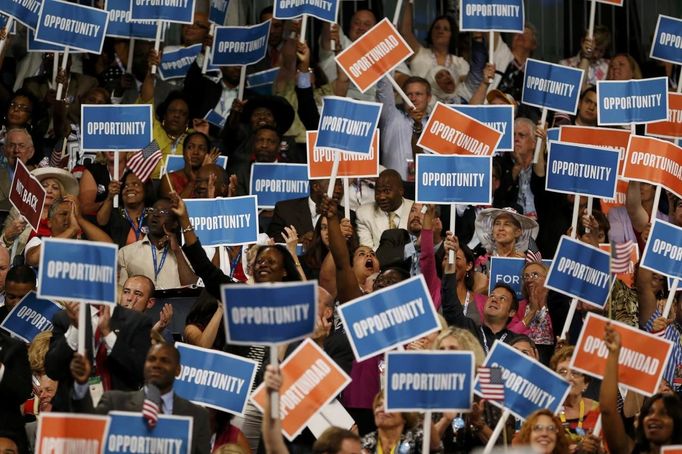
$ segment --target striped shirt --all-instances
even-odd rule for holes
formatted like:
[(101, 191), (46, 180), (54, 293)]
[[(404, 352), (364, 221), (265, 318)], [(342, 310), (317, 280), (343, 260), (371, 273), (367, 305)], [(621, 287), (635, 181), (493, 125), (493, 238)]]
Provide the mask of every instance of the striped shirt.
[[(679, 323), (674, 321), (667, 326), (662, 337), (672, 342), (673, 346), (669, 360), (664, 371), (663, 378), (676, 390), (682, 388), (682, 384), (674, 382), (677, 367), (682, 365), (682, 328)], [(648, 320), (644, 327), (647, 332), (652, 332), (653, 321), (662, 316), (662, 313), (658, 308)]]

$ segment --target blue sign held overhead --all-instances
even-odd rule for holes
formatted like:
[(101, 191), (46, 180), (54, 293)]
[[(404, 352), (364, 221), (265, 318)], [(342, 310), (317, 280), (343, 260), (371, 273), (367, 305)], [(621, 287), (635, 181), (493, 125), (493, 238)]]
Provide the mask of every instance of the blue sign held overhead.
[(197, 404), (237, 415), (243, 415), (249, 395), (255, 376), (257, 365), (255, 361), (230, 354), (210, 349), (206, 349), (183, 343), (176, 343), (181, 359), (181, 373), (176, 377), (173, 388), (176, 394)]
[(250, 184), (250, 195), (254, 195), (258, 197), (258, 204), (259, 208), (274, 208), (275, 204), (280, 201), (304, 197), (308, 197), (309, 193), (309, 185), (307, 165), (303, 164), (268, 163), (254, 163), (252, 166)]
[(385, 408), (389, 411), (454, 411), (469, 412), (473, 401), (474, 357), (472, 352), (456, 351), (435, 352), (431, 351), (409, 352), (399, 352), (393, 351), (386, 354)]
[[(211, 109), (205, 114), (204, 118), (207, 122), (213, 125), (217, 126), (222, 129), (224, 126), (227, 119), (213, 109)], [(226, 165), (226, 160), (225, 163)]]
[(94, 304), (116, 304), (117, 286), (117, 246), (113, 244), (81, 240), (70, 240), (44, 237), (42, 241), (40, 255), (37, 297), (45, 299), (73, 301)]
[(615, 150), (560, 142), (549, 142), (549, 151), (547, 161), (546, 189), (551, 191), (572, 194), (578, 194), (611, 199), (615, 198), (618, 174), (619, 152)]
[(514, 107), (510, 105), (493, 105), (489, 104), (480, 106), (470, 105), (448, 105), (452, 108), (479, 121), (496, 130), (502, 133), (500, 140), (496, 149), (497, 152), (504, 151), (513, 151), (514, 121)]
[(393, 348), (398, 345), (406, 344), (439, 329), (439, 325), (431, 298), (422, 275), (418, 275), (407, 280), (356, 299), (339, 307), (339, 313), (352, 347), (356, 360), (360, 361)]
[(188, 72), (191, 66), (195, 61), (202, 49), (203, 45), (200, 43), (187, 47), (182, 47), (174, 51), (164, 51), (159, 67), (159, 74), (162, 80), (169, 80), (173, 79), (184, 78)]
[(555, 128), (549, 128), (547, 131), (547, 142), (554, 141), (559, 141), (560, 132), (561, 128), (557, 127)]
[(223, 285), (221, 289), (222, 299), (227, 309), (224, 312), (225, 332), (228, 343), (240, 345), (267, 344), (282, 344), (301, 339), (313, 333), (317, 316), (317, 281), (313, 281), (272, 284), (240, 285)]
[[(522, 287), (523, 285), (522, 275), (526, 262), (524, 258), (504, 257), (491, 257), (490, 262), (490, 272), (488, 292), (491, 293), (495, 285), (501, 282), (507, 284), (515, 291), (516, 295), (519, 300), (523, 299)], [(545, 259), (542, 263), (549, 268), (552, 261)]]
[(665, 61), (675, 64), (682, 64), (682, 19), (672, 17), (664, 15), (659, 15), (653, 42), (649, 57)]
[(275, 0), (273, 16), (278, 19), (284, 20), (297, 18), (305, 14), (319, 19), (326, 22), (335, 23), (337, 19), (338, 9), (340, 0), (327, 0), (323, 1), (317, 0)]
[(491, 177), (492, 171), (492, 158), (487, 156), (449, 155), (418, 154), (416, 164), (416, 200), (421, 203), (454, 203), (477, 204), (490, 204), (492, 195)]
[[(62, 46), (55, 45), (37, 41), (35, 39), (35, 32), (31, 29), (27, 29), (26, 37), (27, 41), (27, 52), (64, 52), (65, 48)], [(69, 52), (72, 53), (72, 49), (69, 49)]]
[(527, 59), (523, 83), (522, 103), (534, 106), (539, 108), (575, 114), (577, 107), (584, 71), (560, 65), (532, 59)]
[(656, 78), (624, 81), (597, 81), (598, 115), (598, 125), (619, 125), (637, 123), (648, 123), (667, 119), (668, 113), (668, 77), (660, 77)]
[(211, 199), (186, 199), (185, 203), (196, 234), (204, 246), (235, 245), (256, 243), (258, 235), (258, 218), (257, 201), (255, 196), (236, 197)]
[(608, 298), (611, 286), (610, 267), (610, 254), (597, 248), (566, 236), (562, 236), (546, 280), (545, 286), (568, 296), (579, 299), (600, 308), (604, 307)]
[[(185, 164), (184, 157), (181, 155), (168, 155), (166, 158), (166, 165), (165, 169), (163, 173), (168, 173), (176, 171), (183, 169)], [(222, 155), (217, 157), (215, 164), (225, 169), (226, 168), (228, 157)]]
[(11, 16), (30, 29), (36, 29), (39, 20), (40, 10), (42, 2), (39, 0), (3, 0), (0, 4), (0, 12), (6, 15)]
[[(557, 374), (539, 362), (502, 342), (496, 340), (487, 357), (484, 366), (489, 367), (500, 367), (502, 371), (502, 377), (505, 384), (503, 404), (490, 400), (491, 404), (506, 408), (517, 418), (526, 419), (534, 411), (545, 408), (556, 414), (561, 407), (570, 389), (570, 384)], [(475, 387), (475, 392), (480, 395), (480, 386), (477, 379)]]
[(230, 0), (211, 0), (210, 3), (209, 14), (209, 18), (208, 18), (210, 22), (220, 26), (225, 25), (225, 21), (227, 14), (227, 10), (229, 6)]
[(460, 9), (460, 22), (462, 31), (489, 31), (512, 32), (523, 32), (525, 24), (524, 13), (524, 4), (523, 0), (461, 0)]
[(640, 263), (642, 267), (649, 269), (653, 271), (673, 278), (682, 279), (682, 228), (661, 220), (657, 219), (653, 225)]
[[(153, 429), (150, 428), (140, 412), (116, 411), (109, 411), (111, 419), (104, 444), (104, 454), (112, 454), (136, 452), (135, 446), (141, 451), (153, 452), (157, 450), (151, 446), (158, 446), (159, 452), (165, 451), (177, 454), (192, 454), (192, 428), (195, 420), (190, 416), (181, 416), (160, 414), (159, 419)], [(160, 449), (161, 445), (167, 449)]]
[(63, 308), (52, 301), (37, 298), (35, 291), (31, 291), (15, 306), (12, 308), (0, 326), (25, 342), (30, 343), (39, 333), (52, 330), (53, 326), (51, 321), (54, 315)]
[(137, 151), (147, 146), (152, 141), (152, 105), (81, 105), (81, 149), (87, 151)]
[(222, 27), (216, 27), (213, 41), (211, 59), (211, 64), (217, 66), (243, 66), (257, 63), (265, 57), (271, 22), (269, 20), (253, 26), (236, 27), (238, 26)]
[(154, 428), (150, 429), (147, 422), (140, 412), (109, 411), (110, 422), (104, 445), (104, 454), (114, 454), (146, 451), (155, 452), (152, 446), (159, 446), (159, 452), (172, 452), (176, 454), (191, 454), (191, 435), (194, 422), (192, 417), (172, 415), (159, 414), (157, 423)]
[(332, 96), (323, 97), (323, 106), (319, 122), (317, 140), (314, 148), (324, 148), (336, 151), (366, 154), (370, 154), (374, 132), (377, 126), (382, 107), (380, 103), (361, 101)]
[(278, 67), (251, 74), (246, 76), (246, 87), (262, 95), (271, 95), (272, 93), (273, 85), (279, 72), (279, 67)]
[(108, 22), (108, 13), (100, 9), (59, 0), (44, 0), (35, 34), (35, 40), (53, 44), (73, 48), (92, 53), (100, 54), (102, 49)]
[(109, 14), (109, 21), (106, 33), (107, 36), (126, 38), (132, 38), (150, 40), (154, 40), (156, 35), (157, 25), (156, 21), (131, 21), (131, 0), (106, 0), (106, 7)]
[(131, 11), (131, 19), (135, 21), (140, 20), (150, 20), (189, 24), (193, 23), (195, 7), (195, 0), (132, 0)]

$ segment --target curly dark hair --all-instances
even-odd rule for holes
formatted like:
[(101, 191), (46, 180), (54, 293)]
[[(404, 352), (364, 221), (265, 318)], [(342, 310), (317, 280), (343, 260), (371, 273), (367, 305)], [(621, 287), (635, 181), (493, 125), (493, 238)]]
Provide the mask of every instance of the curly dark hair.
[(673, 426), (671, 438), (666, 444), (675, 445), (682, 444), (682, 403), (677, 395), (674, 395), (657, 393), (650, 398), (646, 399), (638, 415), (638, 424), (635, 433), (635, 444), (634, 453), (642, 453), (649, 452), (651, 448), (649, 440), (646, 437), (644, 430), (644, 419), (650, 412), (654, 404), (658, 401), (662, 401), (666, 412), (673, 422)]

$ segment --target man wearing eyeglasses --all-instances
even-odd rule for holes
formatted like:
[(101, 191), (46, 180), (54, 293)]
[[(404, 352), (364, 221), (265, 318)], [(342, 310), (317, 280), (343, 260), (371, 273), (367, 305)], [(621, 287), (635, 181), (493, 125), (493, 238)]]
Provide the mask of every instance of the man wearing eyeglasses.
[(0, 225), (3, 224), (11, 208), (11, 204), (9, 200), (9, 195), (17, 158), (24, 164), (33, 156), (35, 150), (31, 136), (25, 129), (12, 129), (8, 131), (3, 148), (3, 164), (0, 168)]
[(154, 203), (153, 207), (147, 210), (147, 222), (148, 232), (146, 237), (120, 249), (118, 255), (119, 273), (119, 282), (125, 282), (128, 276), (139, 275), (148, 277), (154, 284), (157, 289), (165, 289), (176, 288), (197, 283), (197, 278), (183, 254), (179, 240), (180, 231), (177, 216), (171, 211), (169, 199), (161, 198)]

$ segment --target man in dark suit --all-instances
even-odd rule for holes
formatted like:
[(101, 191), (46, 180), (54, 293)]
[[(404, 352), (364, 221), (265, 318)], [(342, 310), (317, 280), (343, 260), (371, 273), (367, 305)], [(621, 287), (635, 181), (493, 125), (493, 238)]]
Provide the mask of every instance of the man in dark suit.
[(191, 452), (195, 454), (208, 454), (210, 450), (210, 430), (208, 412), (204, 409), (180, 397), (173, 392), (174, 379), (181, 372), (179, 351), (171, 344), (160, 343), (152, 345), (147, 354), (143, 367), (144, 373), (145, 388), (138, 391), (109, 391), (104, 393), (98, 405), (94, 408), (89, 391), (88, 380), (91, 374), (91, 368), (90, 363), (84, 355), (74, 354), (70, 364), (71, 376), (75, 382), (73, 396), (73, 407), (76, 412), (86, 413), (107, 414), (111, 411), (118, 411), (141, 412), (145, 398), (147, 386), (152, 385), (158, 388), (160, 395), (161, 413), (184, 416), (189, 416), (193, 418)]
[[(112, 309), (103, 304), (98, 314), (97, 306), (90, 307), (87, 303), (86, 310), (86, 350), (90, 363), (96, 365), (93, 369), (93, 386), (100, 390), (98, 394), (109, 389), (126, 391), (139, 389), (143, 383), (143, 367), (150, 344), (150, 332), (153, 322), (149, 317), (119, 305)], [(53, 403), (53, 411), (70, 411), (70, 394), (73, 384), (68, 365), (78, 346), (78, 303), (65, 303), (65, 309), (57, 313), (53, 318), (53, 333), (45, 360), (45, 369), (48, 376), (60, 382)]]
[(19, 453), (28, 452), (28, 446), (23, 417), (20, 411), (20, 406), (30, 397), (32, 388), (31, 383), (31, 373), (26, 344), (18, 340), (13, 339), (8, 335), (0, 331), (0, 427), (7, 435), (11, 435), (19, 449)]
[[(327, 193), (329, 183), (329, 179), (317, 179), (313, 180), (309, 180), (309, 196), (305, 197), (281, 201), (276, 203), (272, 219), (267, 230), (267, 234), (277, 242), (284, 242), (282, 234), (285, 227), (294, 226), (300, 238), (304, 238), (305, 235), (314, 231), (317, 222), (320, 216), (317, 208), (322, 200), (323, 195)], [(338, 204), (343, 196), (343, 190), (342, 181), (339, 177), (335, 182), (334, 192), (332, 197)], [(354, 221), (354, 212), (351, 215), (351, 221)], [(344, 207), (340, 207), (341, 213)]]

